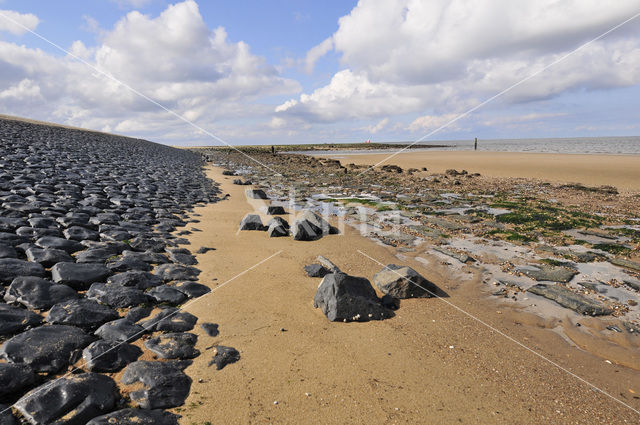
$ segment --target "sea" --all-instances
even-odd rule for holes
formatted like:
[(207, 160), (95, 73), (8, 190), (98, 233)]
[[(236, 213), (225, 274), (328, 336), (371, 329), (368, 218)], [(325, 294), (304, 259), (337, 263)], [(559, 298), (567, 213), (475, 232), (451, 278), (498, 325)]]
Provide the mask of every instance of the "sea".
[[(631, 136), (627, 137), (605, 137), (571, 138), (542, 138), (520, 139), (478, 139), (478, 151), (509, 152), (556, 153), (565, 154), (601, 154), (624, 155), (640, 155), (640, 136)], [(474, 139), (469, 140), (437, 141), (419, 142), (414, 146), (423, 146), (430, 150), (463, 151), (474, 150)], [(340, 151), (341, 155), (353, 153), (353, 154), (374, 153), (379, 150)], [(313, 155), (336, 154), (336, 151), (307, 151), (303, 153)], [(396, 142), (399, 148), (406, 146), (413, 142)], [(389, 152), (387, 150), (381, 150), (381, 152)], [(411, 147), (412, 151), (417, 147)]]

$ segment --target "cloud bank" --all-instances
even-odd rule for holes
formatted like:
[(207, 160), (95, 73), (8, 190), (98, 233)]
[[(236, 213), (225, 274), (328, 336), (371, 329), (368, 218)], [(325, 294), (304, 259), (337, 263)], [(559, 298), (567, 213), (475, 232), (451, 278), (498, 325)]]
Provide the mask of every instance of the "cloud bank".
[[(379, 119), (383, 117), (411, 113), (423, 115), (405, 126), (408, 131), (421, 131), (435, 127), (541, 69), (638, 12), (638, 2), (623, 0), (604, 6), (601, 2), (580, 0), (532, 1), (487, 0), (471, 2), (464, 0), (423, 1), (419, 0), (361, 0), (351, 13), (339, 19), (339, 28), (331, 37), (309, 51), (306, 60), (308, 70), (325, 54), (332, 49), (341, 55), (342, 70), (338, 71), (326, 85), (279, 105), (275, 110), (281, 118), (293, 122), (332, 123), (359, 118)], [(640, 81), (640, 40), (637, 35), (638, 22), (632, 22), (619, 31), (591, 44), (507, 94), (499, 101), (505, 104), (518, 104), (555, 97), (571, 91), (605, 89), (637, 85)]]
[[(280, 76), (277, 70), (262, 57), (252, 54), (247, 43), (230, 41), (224, 28), (209, 29), (203, 20), (195, 1), (190, 0), (170, 6), (155, 18), (133, 10), (119, 20), (112, 29), (100, 31), (101, 41), (97, 46), (87, 46), (81, 41), (73, 42), (69, 52), (188, 119), (199, 123), (209, 130), (216, 121), (250, 118), (270, 114), (271, 108), (256, 101), (265, 96), (295, 93), (301, 89), (297, 82)], [(100, 75), (70, 55), (61, 57), (13, 43), (0, 40), (0, 96), (3, 112), (22, 116), (51, 118), (57, 121), (85, 127), (131, 134), (152, 134), (163, 140), (194, 137), (201, 138), (195, 129), (187, 128), (176, 118), (110, 79)], [(19, 20), (34, 29), (39, 19), (32, 15), (19, 15)], [(6, 25), (0, 29), (19, 34), (14, 27)]]

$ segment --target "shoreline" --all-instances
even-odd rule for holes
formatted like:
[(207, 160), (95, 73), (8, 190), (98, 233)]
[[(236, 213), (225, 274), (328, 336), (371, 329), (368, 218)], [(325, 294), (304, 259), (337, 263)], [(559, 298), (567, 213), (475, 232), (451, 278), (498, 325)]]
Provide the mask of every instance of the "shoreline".
[[(525, 154), (560, 155), (565, 155), (617, 157), (640, 157), (640, 153), (626, 154), (628, 153), (614, 153), (592, 152), (582, 153), (560, 152), (545, 152), (523, 151), (481, 150), (474, 151), (473, 149), (443, 149), (439, 147), (433, 148), (413, 148), (411, 152), (415, 153), (426, 152), (447, 152), (452, 153), (456, 152), (467, 153), (476, 152), (490, 154), (500, 153), (509, 154)], [(369, 155), (380, 155), (389, 154), (399, 150), (397, 149), (388, 148), (380, 151), (355, 150), (351, 151), (347, 150), (343, 152), (339, 150), (331, 151), (332, 150), (320, 151), (301, 151), (279, 152), (289, 154), (301, 154), (322, 157), (330, 157), (338, 154), (346, 156)], [(196, 147), (190, 147), (187, 149), (198, 148)]]
[[(479, 173), (484, 176), (503, 178), (531, 178), (546, 181), (566, 183), (579, 183), (592, 186), (610, 185), (627, 192), (640, 192), (640, 155), (555, 154), (472, 151), (423, 151), (421, 152), (404, 152), (385, 160), (385, 153), (367, 153), (348, 155), (344, 161), (363, 166), (379, 163), (397, 165), (405, 169), (412, 168), (420, 170), (425, 166), (430, 173), (442, 173), (449, 169), (463, 169), (471, 173)], [(332, 159), (339, 159), (340, 154), (321, 156)]]

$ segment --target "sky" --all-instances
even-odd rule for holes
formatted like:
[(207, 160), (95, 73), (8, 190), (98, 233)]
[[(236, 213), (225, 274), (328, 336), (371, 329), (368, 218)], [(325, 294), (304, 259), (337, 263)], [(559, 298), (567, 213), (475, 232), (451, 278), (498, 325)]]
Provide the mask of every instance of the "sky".
[(118, 0), (90, 1), (0, 0), (0, 113), (60, 123), (132, 136), (172, 145), (224, 145), (357, 142), (432, 141), (460, 139), (612, 136), (640, 135), (640, 15), (640, 0), (595, 1), (589, 0), (331, 0), (210, 1)]

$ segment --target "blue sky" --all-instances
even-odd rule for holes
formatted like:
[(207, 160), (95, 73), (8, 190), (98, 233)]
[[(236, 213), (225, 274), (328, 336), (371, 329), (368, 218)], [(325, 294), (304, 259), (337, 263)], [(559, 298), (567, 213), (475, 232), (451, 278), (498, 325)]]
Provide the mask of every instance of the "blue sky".
[[(437, 131), (425, 140), (484, 138), (553, 137), (637, 135), (640, 121), (640, 18), (575, 52), (566, 59), (460, 120), (455, 118), (639, 12), (640, 1), (621, 0), (612, 6), (590, 1), (554, 0), (512, 2), (504, 0), (465, 2), (461, 0), (261, 1), (197, 1), (127, 0), (83, 1), (4, 0), (0, 5), (0, 43), (0, 113), (23, 116), (141, 137), (164, 143), (184, 145), (235, 144), (340, 142), (416, 140)], [(25, 26), (192, 122), (192, 126), (134, 94), (26, 31)]]

